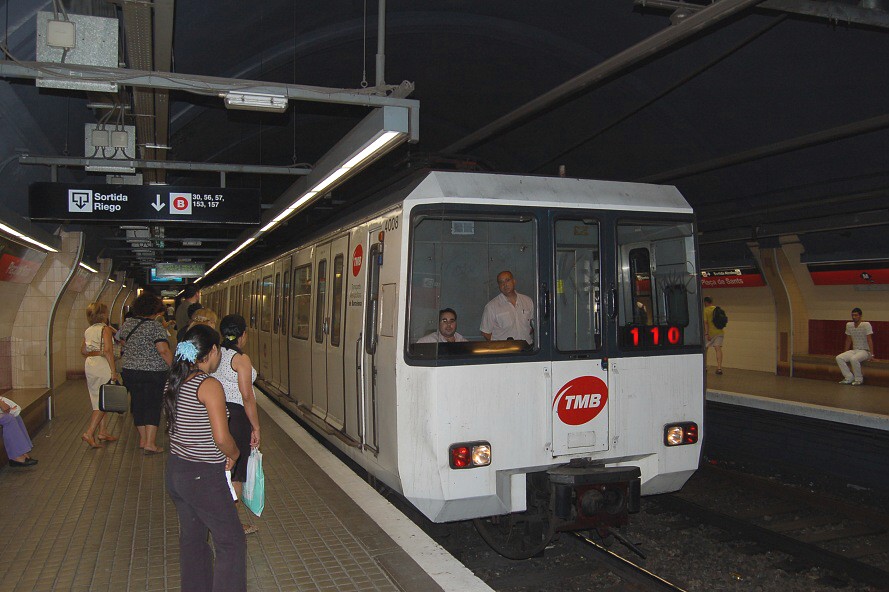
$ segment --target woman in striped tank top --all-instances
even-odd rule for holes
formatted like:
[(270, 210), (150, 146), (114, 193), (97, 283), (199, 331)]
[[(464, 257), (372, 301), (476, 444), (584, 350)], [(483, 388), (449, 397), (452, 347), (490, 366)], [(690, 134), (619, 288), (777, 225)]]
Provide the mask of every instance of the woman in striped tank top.
[[(164, 407), (169, 435), (170, 451), (166, 469), (166, 486), (178, 512), (180, 528), (180, 557), (181, 589), (196, 592), (246, 591), (246, 539), (226, 480), (225, 471), (231, 469), (240, 454), (228, 428), (224, 391), (219, 381), (208, 375), (218, 368), (221, 359), (219, 334), (209, 326), (197, 325), (187, 331), (182, 342), (178, 344), (164, 395)], [(216, 561), (208, 541), (208, 532), (212, 535)]]

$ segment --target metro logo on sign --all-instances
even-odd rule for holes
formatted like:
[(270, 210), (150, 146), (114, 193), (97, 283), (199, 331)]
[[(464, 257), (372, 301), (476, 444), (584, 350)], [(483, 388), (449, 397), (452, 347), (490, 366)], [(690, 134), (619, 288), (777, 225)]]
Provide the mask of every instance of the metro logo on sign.
[(568, 425), (582, 425), (592, 420), (604, 409), (608, 399), (608, 388), (604, 381), (597, 377), (591, 376), (581, 376), (570, 381), (561, 388), (556, 395), (553, 406), (562, 422)]
[(192, 193), (169, 193), (170, 205), (170, 214), (188, 215), (192, 214)]
[(363, 262), (363, 249), (361, 244), (359, 243), (354, 250), (352, 257), (352, 269), (353, 277), (357, 277), (361, 269)]

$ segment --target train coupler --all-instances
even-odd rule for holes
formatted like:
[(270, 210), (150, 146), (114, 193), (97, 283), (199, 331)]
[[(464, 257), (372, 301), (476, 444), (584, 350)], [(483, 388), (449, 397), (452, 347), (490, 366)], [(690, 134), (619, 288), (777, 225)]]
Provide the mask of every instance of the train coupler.
[(570, 530), (621, 526), (627, 523), (629, 512), (638, 512), (640, 506), (641, 472), (638, 467), (622, 467), (584, 466), (574, 463), (547, 470), (552, 489), (552, 511), (558, 522), (557, 530)]

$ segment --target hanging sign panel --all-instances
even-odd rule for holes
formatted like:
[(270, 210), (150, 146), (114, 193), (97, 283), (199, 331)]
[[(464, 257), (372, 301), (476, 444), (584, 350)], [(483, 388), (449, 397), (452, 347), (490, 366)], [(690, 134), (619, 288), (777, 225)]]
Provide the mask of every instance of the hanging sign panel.
[(29, 189), (30, 219), (41, 221), (66, 222), (149, 222), (153, 221), (249, 225), (259, 224), (261, 215), (261, 195), (259, 189), (120, 185), (82, 185), (58, 183), (32, 183)]
[(752, 287), (760, 287), (766, 285), (763, 277), (757, 268), (723, 268), (717, 269), (701, 270), (701, 284), (703, 288), (729, 288)]

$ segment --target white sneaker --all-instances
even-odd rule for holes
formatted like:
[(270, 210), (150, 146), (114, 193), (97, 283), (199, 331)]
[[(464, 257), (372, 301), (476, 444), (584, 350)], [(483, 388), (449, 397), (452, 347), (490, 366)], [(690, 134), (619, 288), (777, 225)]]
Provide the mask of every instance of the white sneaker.
[(853, 381), (849, 379), (845, 379), (840, 381), (839, 380), (839, 384), (848, 385), (853, 384)]
[(851, 384), (853, 386), (861, 386), (863, 383), (863, 381), (855, 380), (856, 381), (852, 381)]

